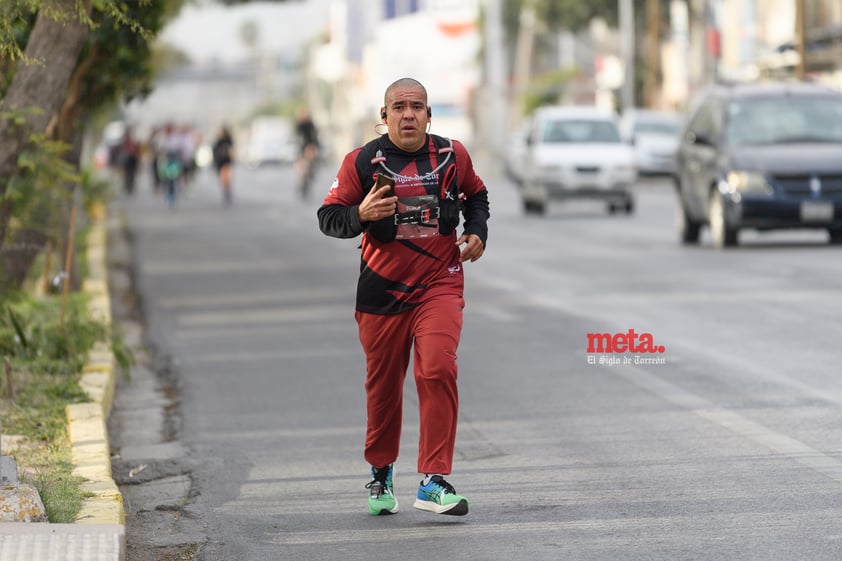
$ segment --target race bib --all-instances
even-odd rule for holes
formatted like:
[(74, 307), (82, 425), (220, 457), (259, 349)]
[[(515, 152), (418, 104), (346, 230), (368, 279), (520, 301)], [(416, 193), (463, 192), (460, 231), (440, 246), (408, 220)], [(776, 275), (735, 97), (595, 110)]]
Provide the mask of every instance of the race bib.
[(396, 239), (409, 239), (433, 237), (439, 235), (439, 201), (437, 195), (423, 195), (418, 196), (399, 198), (397, 202), (397, 210), (395, 216), (395, 222), (397, 226)]

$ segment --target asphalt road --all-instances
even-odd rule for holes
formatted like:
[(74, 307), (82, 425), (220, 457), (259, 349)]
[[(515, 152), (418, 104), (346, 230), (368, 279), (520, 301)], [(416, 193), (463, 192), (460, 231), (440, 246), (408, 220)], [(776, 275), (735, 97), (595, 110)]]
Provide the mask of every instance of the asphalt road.
[[(414, 510), (417, 407), (411, 375), (406, 382), (404, 435), (395, 484), (402, 512), (392, 517), (370, 517), (366, 507), (367, 466), (362, 457), (364, 433), (363, 357), (356, 335), (352, 306), (359, 260), (356, 241), (325, 238), (318, 230), (315, 211), (332, 178), (332, 169), (321, 172), (319, 194), (306, 202), (295, 197), (289, 168), (240, 169), (235, 172), (235, 206), (223, 209), (213, 175), (202, 173), (175, 210), (168, 210), (142, 180), (136, 198), (120, 203), (133, 243), (136, 288), (142, 301), (147, 336), (177, 381), (180, 419), (176, 436), (190, 464), (186, 514), (200, 524), (200, 559), (211, 560), (591, 560), (838, 560), (842, 555), (842, 388), (839, 319), (842, 314), (842, 248), (828, 246), (824, 232), (746, 234), (738, 248), (720, 253), (705, 236), (700, 247), (681, 247), (673, 226), (674, 198), (667, 182), (644, 180), (637, 188), (637, 213), (611, 217), (597, 203), (555, 204), (544, 217), (523, 216), (515, 188), (503, 178), (485, 177), (493, 201), (489, 244), (483, 260), (466, 266), (467, 304), (460, 356), (460, 423), (452, 484), (472, 502), (468, 517), (445, 517)], [(633, 329), (637, 343), (650, 339), (663, 353), (588, 353), (588, 334), (628, 335)]]

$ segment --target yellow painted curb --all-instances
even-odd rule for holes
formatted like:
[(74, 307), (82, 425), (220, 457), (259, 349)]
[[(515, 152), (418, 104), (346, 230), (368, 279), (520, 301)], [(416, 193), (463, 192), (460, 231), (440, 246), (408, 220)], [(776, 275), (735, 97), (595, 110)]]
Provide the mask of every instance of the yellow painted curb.
[(80, 386), (85, 393), (98, 404), (102, 406), (103, 416), (105, 416), (105, 411), (109, 411), (113, 403), (114, 395), (114, 375), (113, 371), (95, 371), (84, 374), (80, 382)]
[[(123, 498), (112, 476), (109, 440), (106, 423), (113, 404), (116, 381), (116, 362), (108, 343), (104, 341), (96, 344), (83, 368), (80, 386), (91, 399), (91, 403), (74, 404), (67, 406), (68, 430), (74, 467), (73, 474), (85, 478), (81, 489), (92, 496), (86, 498), (75, 522), (81, 524), (112, 524), (125, 525), (125, 511)], [(94, 318), (104, 322), (111, 329), (111, 311), (107, 280), (106, 251), (106, 225), (105, 216), (95, 218), (89, 233), (87, 250), (89, 277), (83, 284), (83, 289), (90, 295), (89, 310)]]
[(90, 296), (88, 303), (88, 309), (92, 317), (108, 325), (111, 325), (111, 313), (109, 296), (105, 284), (105, 280), (86, 280), (83, 284), (83, 288)]
[(105, 423), (100, 406), (94, 403), (81, 403), (67, 406), (68, 430), (71, 442), (74, 467), (73, 473), (95, 482), (107, 481), (111, 478), (110, 459), (110, 454)]
[(83, 367), (80, 385), (83, 390), (93, 401), (101, 406), (104, 417), (107, 419), (112, 408), (116, 386), (117, 364), (112, 351), (103, 343), (97, 343), (94, 348), (89, 354), (88, 361)]
[(73, 474), (85, 478), (82, 489), (92, 495), (85, 499), (83, 506), (76, 518), (76, 523), (105, 524), (125, 524), (125, 513), (122, 496), (112, 478), (109, 442), (105, 421), (100, 405), (94, 403), (71, 404), (67, 408), (69, 437), (71, 442), (72, 458), (74, 466)]

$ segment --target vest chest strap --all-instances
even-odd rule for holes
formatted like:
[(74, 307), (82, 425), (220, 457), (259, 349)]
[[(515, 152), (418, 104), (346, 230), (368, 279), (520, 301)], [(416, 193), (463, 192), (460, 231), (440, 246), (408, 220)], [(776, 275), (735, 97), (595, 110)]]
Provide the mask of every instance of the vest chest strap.
[(433, 227), (437, 227), (438, 223), (432, 223), (431, 225), (432, 220), (440, 218), (440, 207), (433, 208), (428, 208), (401, 213), (396, 213), (394, 216), (394, 221), (395, 225), (410, 224)]

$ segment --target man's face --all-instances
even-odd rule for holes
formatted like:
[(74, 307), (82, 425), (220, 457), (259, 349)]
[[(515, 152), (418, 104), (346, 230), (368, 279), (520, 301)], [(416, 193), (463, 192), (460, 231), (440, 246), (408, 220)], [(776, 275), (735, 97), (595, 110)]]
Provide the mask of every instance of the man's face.
[(426, 128), (429, 121), (427, 101), (422, 88), (411, 87), (396, 87), (387, 95), (386, 116), (384, 120), (387, 126), (389, 139), (399, 148), (408, 152), (413, 152), (419, 149), (424, 145), (426, 138)]

